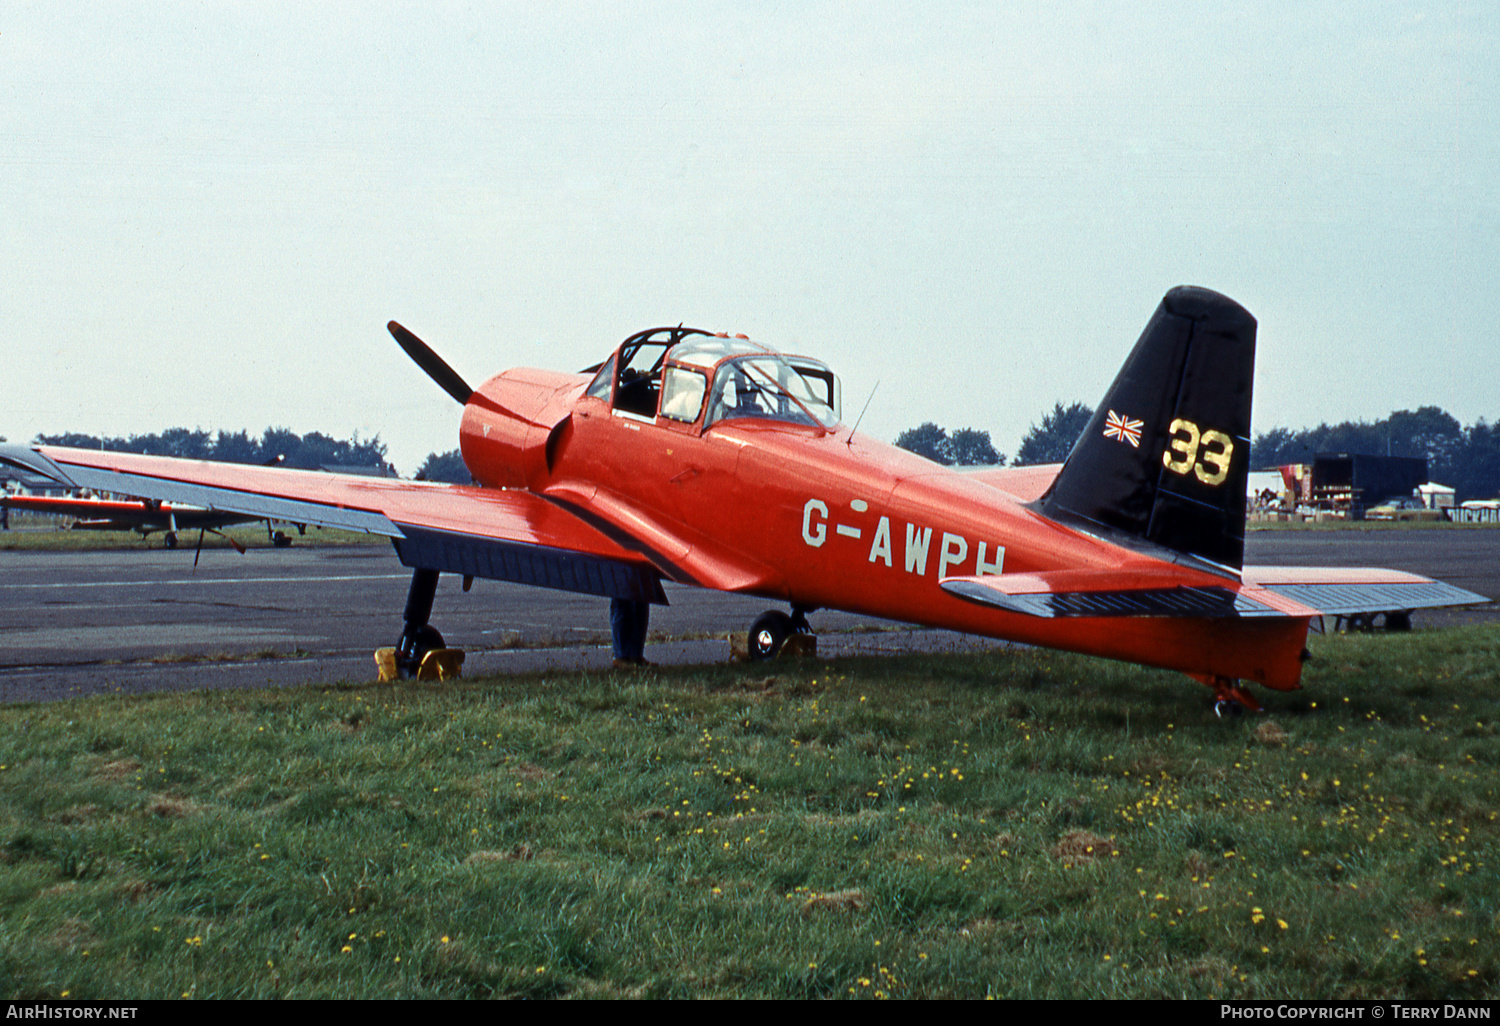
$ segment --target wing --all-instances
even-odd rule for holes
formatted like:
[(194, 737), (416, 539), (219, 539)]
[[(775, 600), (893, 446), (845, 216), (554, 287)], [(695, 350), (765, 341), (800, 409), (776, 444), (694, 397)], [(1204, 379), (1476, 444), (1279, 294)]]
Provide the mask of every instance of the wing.
[(970, 601), (1036, 617), (1120, 617), (1139, 616), (1232, 618), (1301, 617), (1389, 612), (1490, 602), (1488, 597), (1417, 575), (1392, 570), (1294, 567), (1246, 567), (1241, 581), (1213, 580), (1165, 564), (1158, 570), (1083, 570), (944, 578), (940, 585), (948, 592)]
[(404, 565), (617, 598), (666, 603), (659, 572), (646, 556), (617, 542), (569, 512), (530, 492), (417, 482), (65, 448), (7, 446), (0, 459), (43, 474), (67, 486), (195, 505), (225, 513), (373, 533), (389, 537)]

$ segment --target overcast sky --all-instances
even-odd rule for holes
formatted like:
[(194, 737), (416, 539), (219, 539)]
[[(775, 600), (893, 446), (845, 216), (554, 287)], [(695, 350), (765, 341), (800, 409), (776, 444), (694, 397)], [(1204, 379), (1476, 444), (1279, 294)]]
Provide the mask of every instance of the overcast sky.
[(1255, 428), (1300, 427), (1436, 403), (1466, 423), (1500, 416), (1500, 6), (1458, 2), (983, 3), (179, 4), (11, 3), (0, 9), (0, 309), (5, 370), (0, 432), (14, 441), (70, 430), (123, 435), (175, 427), (379, 434), (402, 473), (455, 444), (460, 409), (400, 352), (383, 327), (393, 317), (417, 332), (473, 384), (510, 365), (581, 369), (639, 328), (684, 322), (823, 357), (842, 374), (847, 421), (880, 383), (861, 430), (887, 440), (923, 420), (989, 431), (1005, 453), (1055, 400), (1097, 403), (1164, 291), (1183, 282), (1211, 287), (1244, 303), (1261, 322)]

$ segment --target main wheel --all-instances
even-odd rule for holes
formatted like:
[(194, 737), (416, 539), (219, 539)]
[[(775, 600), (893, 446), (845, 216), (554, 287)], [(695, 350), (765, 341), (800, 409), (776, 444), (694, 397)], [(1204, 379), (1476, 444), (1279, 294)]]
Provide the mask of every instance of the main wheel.
[(750, 630), (748, 648), (752, 660), (765, 660), (775, 657), (779, 652), (786, 639), (794, 630), (791, 617), (779, 611), (772, 610), (763, 614), (755, 620)]
[(412, 630), (404, 631), (396, 646), (396, 662), (399, 673), (404, 677), (414, 676), (424, 657), (428, 652), (446, 647), (440, 632), (429, 624), (424, 624)]

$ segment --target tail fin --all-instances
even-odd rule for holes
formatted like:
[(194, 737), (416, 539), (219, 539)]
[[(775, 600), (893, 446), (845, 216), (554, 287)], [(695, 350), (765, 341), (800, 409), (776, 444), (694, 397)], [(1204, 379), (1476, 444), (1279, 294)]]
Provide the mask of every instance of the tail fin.
[(1205, 289), (1182, 285), (1165, 296), (1040, 506), (1043, 514), (1058, 519), (1080, 518), (1236, 570), (1242, 566), (1256, 321), (1245, 309), (1226, 297)]

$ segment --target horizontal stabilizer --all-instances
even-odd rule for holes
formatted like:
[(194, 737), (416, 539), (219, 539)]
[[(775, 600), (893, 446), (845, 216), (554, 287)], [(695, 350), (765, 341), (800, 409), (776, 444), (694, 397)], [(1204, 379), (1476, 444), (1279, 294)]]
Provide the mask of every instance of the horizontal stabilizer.
[(1041, 618), (1078, 617), (1184, 617), (1205, 618), (1286, 616), (1285, 612), (1240, 593), (1229, 585), (1186, 585), (1172, 573), (1127, 575), (1114, 571), (1066, 571), (1036, 574), (1011, 574), (945, 578), (940, 585), (945, 591), (973, 602)]
[(1329, 615), (1345, 616), (1485, 603), (1492, 601), (1486, 596), (1414, 574), (1382, 569), (1275, 567), (1248, 567), (1241, 582), (1204, 584), (1201, 577), (1188, 584), (1175, 568), (1160, 571), (1080, 570), (944, 578), (940, 585), (946, 591), (968, 601), (1040, 618), (1077, 617), (1172, 617), (1243, 618)]
[(1245, 585), (1270, 591), (1324, 615), (1340, 616), (1488, 603), (1491, 599), (1481, 594), (1410, 573), (1373, 568), (1262, 567), (1244, 567), (1243, 578)]

